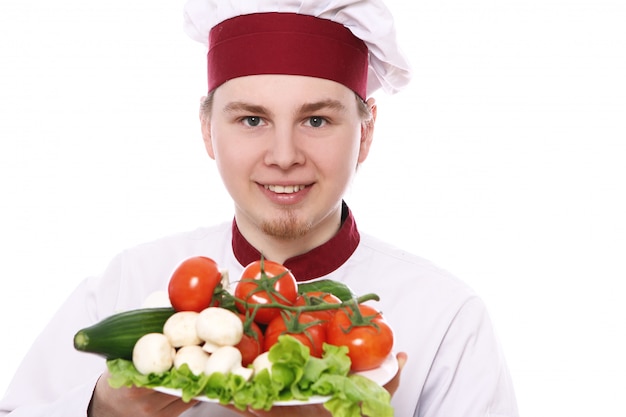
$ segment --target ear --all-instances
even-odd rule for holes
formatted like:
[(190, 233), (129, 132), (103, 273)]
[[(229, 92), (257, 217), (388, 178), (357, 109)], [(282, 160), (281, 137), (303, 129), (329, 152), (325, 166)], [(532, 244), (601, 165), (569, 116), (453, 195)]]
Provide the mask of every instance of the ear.
[(363, 163), (368, 156), (372, 141), (373, 141), (374, 129), (377, 113), (377, 108), (374, 97), (367, 100), (367, 106), (369, 107), (371, 114), (371, 118), (368, 120), (364, 120), (361, 124), (361, 137), (358, 161), (358, 163)]
[[(201, 109), (199, 116), (200, 120), (202, 137), (204, 142), (205, 148), (208, 154), (211, 159), (215, 159), (215, 155), (212, 142), (211, 133), (211, 123), (209, 115)], [(201, 100), (204, 101), (204, 98)]]

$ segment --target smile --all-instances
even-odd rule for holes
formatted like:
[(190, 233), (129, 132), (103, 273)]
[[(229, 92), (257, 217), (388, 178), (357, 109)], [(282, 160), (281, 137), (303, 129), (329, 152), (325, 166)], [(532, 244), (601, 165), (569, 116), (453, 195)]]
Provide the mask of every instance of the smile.
[(307, 186), (303, 185), (289, 185), (285, 186), (279, 185), (264, 185), (264, 188), (276, 193), (290, 194), (293, 193), (297, 192), (305, 188)]

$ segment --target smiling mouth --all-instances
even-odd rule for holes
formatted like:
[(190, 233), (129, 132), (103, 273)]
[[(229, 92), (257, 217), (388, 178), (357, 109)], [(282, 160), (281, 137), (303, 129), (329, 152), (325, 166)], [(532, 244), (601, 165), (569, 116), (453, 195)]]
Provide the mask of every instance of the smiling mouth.
[(304, 189), (307, 186), (303, 185), (289, 185), (285, 186), (279, 185), (264, 185), (264, 188), (271, 191), (275, 193), (286, 194), (296, 193), (297, 192)]

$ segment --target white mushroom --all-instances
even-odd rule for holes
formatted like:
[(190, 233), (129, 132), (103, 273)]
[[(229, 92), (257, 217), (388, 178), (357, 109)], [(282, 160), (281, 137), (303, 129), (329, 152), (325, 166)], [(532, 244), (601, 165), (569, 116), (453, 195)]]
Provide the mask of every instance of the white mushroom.
[(204, 372), (207, 360), (209, 359), (209, 354), (203, 350), (200, 346), (196, 345), (182, 346), (176, 353), (174, 360), (174, 367), (178, 369), (184, 364), (187, 364), (190, 370), (193, 374), (198, 375)]
[(231, 371), (232, 373), (241, 376), (244, 380), (249, 381), (252, 376), (254, 372), (252, 368), (240, 366), (233, 369)]
[(247, 372), (240, 369), (246, 369), (242, 367), (242, 356), (239, 350), (232, 346), (222, 346), (216, 350), (213, 354), (211, 354), (205, 366), (204, 373), (208, 375), (218, 372), (225, 374), (232, 372), (242, 376), (247, 379), (251, 376), (251, 373), (246, 377)]
[(271, 374), (272, 363), (269, 359), (269, 352), (264, 352), (255, 358), (252, 363), (253, 370), (255, 374), (260, 373), (263, 369), (267, 369)]
[(196, 325), (199, 313), (192, 311), (181, 311), (173, 314), (165, 323), (163, 328), (163, 332), (167, 337), (171, 345), (177, 348), (183, 346), (198, 345), (202, 343), (202, 341), (198, 336), (196, 328)]
[(132, 360), (135, 367), (140, 373), (145, 374), (155, 373), (158, 374), (166, 372), (172, 367), (175, 350), (169, 342), (166, 336), (160, 333), (148, 333), (140, 338), (136, 343), (133, 350)]
[(221, 280), (220, 282), (223, 288), (227, 290), (230, 290), (230, 285), (231, 285), (229, 277), (229, 274), (227, 269), (222, 269), (220, 270), (221, 276)]
[(222, 346), (218, 345), (209, 342), (205, 342), (202, 346), (203, 350), (204, 350), (209, 353), (213, 353), (214, 352)]
[(243, 324), (238, 315), (231, 311), (220, 307), (209, 307), (200, 312), (196, 324), (197, 335), (201, 339), (206, 342), (205, 350), (212, 353), (216, 347), (229, 346), (235, 346), (241, 341), (243, 334)]

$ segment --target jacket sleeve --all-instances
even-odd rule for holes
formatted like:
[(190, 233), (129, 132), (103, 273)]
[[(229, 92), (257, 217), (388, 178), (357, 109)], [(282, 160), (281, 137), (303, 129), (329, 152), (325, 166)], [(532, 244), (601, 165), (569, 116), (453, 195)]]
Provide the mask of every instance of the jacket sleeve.
[(107, 366), (104, 358), (96, 355), (76, 351), (73, 346), (73, 336), (79, 330), (90, 325), (114, 311), (119, 277), (119, 258), (118, 262), (114, 261), (103, 276), (87, 279), (78, 286), (55, 314), (28, 351), (17, 370), (4, 396), (0, 402), (0, 417), (8, 416), (15, 417), (84, 417), (97, 380)]
[(429, 372), (416, 412), (416, 416), (425, 417), (463, 416), (474, 417), (518, 417), (516, 400), (508, 369), (483, 302), (477, 296), (467, 300), (453, 319), (440, 345)]

